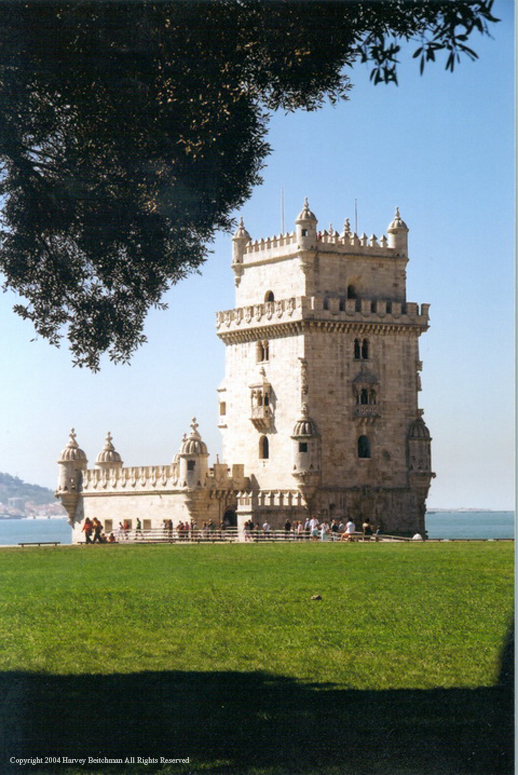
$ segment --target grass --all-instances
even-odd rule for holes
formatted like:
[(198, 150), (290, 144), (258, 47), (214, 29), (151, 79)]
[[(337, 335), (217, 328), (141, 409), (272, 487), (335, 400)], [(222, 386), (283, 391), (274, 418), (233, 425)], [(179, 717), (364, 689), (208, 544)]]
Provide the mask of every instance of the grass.
[[(191, 757), (190, 765), (124, 765), (124, 772), (280, 775), (285, 773), (449, 775), (510, 774), (508, 742), (510, 706), (502, 654), (512, 617), (514, 545), (496, 543), (307, 545), (123, 546), (66, 547), (2, 551), (0, 560), (3, 584), (0, 594), (1, 679), (4, 691), (3, 718), (8, 731), (5, 754), (26, 755)], [(121, 772), (121, 765), (93, 764), (91, 773)], [(86, 771), (60, 764), (55, 771), (66, 775)]]

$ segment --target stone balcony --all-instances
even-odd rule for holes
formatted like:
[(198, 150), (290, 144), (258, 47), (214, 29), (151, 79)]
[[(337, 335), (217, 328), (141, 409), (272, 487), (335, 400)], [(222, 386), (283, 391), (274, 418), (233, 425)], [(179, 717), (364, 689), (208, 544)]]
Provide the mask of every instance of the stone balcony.
[(280, 326), (287, 324), (291, 326), (313, 321), (320, 324), (328, 324), (333, 328), (361, 327), (370, 326), (417, 327), (425, 331), (429, 323), (429, 304), (418, 305), (417, 303), (364, 299), (347, 299), (336, 297), (313, 297), (301, 296), (237, 308), (216, 313), (216, 326), (218, 336), (223, 339), (233, 332), (245, 332), (260, 328)]
[(273, 414), (271, 406), (266, 406), (256, 406), (252, 407), (251, 416), (251, 421), (258, 430), (262, 431), (266, 431), (270, 430), (273, 424)]

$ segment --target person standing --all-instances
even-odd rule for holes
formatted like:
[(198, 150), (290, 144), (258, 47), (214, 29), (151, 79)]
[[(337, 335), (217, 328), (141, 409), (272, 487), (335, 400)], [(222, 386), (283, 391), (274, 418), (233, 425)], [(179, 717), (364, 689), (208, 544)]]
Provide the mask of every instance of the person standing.
[(102, 543), (101, 537), (102, 529), (103, 531), (103, 526), (101, 522), (96, 518), (94, 518), (93, 521), (93, 528), (94, 532), (93, 543), (97, 542)]
[(316, 516), (311, 518), (309, 522), (310, 535), (313, 542), (318, 540), (319, 525), (319, 521)]
[(85, 534), (85, 544), (92, 543), (92, 539), (93, 525), (92, 521), (87, 517), (85, 520), (82, 530)]

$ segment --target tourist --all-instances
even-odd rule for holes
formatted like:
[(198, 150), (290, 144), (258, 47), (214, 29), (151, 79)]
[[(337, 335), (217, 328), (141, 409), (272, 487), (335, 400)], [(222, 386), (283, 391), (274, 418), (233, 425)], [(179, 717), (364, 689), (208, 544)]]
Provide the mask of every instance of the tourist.
[(320, 539), (323, 543), (324, 542), (328, 540), (328, 536), (329, 528), (326, 522), (324, 521), (323, 521), (320, 527)]
[(87, 517), (85, 520), (82, 530), (85, 534), (85, 544), (92, 543), (93, 525), (91, 520)]
[(129, 535), (131, 527), (131, 525), (129, 521), (128, 520), (124, 520), (123, 524), (124, 540), (129, 540)]
[(123, 526), (121, 522), (118, 523), (117, 536), (117, 540), (120, 541), (124, 539), (124, 531)]
[(266, 520), (263, 525), (263, 529), (262, 527), (264, 533), (269, 534), (271, 530), (271, 527), (267, 520)]
[(310, 526), (310, 518), (309, 515), (306, 519), (304, 526), (304, 531), (306, 539), (309, 539), (311, 527)]
[(113, 543), (117, 542), (115, 537), (112, 531), (109, 536), (108, 541), (109, 543)]
[(370, 540), (371, 536), (373, 535), (373, 531), (372, 526), (370, 522), (370, 519), (367, 517), (363, 523), (362, 525), (362, 529), (364, 540)]
[(296, 527), (296, 531), (297, 539), (302, 540), (304, 536), (304, 526), (300, 520), (297, 523)]
[(136, 523), (135, 535), (135, 539), (142, 539), (142, 524), (140, 518), (137, 518)]
[(312, 541), (318, 541), (319, 525), (319, 521), (316, 516), (309, 519), (309, 528)]
[(336, 519), (335, 518), (332, 522), (330, 530), (332, 540), (334, 541), (338, 539), (338, 534), (339, 528), (338, 523)]
[(349, 518), (347, 522), (345, 527), (345, 531), (342, 536), (342, 540), (354, 541), (354, 535), (356, 531), (356, 527), (354, 522)]
[(288, 518), (285, 523), (284, 529), (285, 533), (285, 540), (289, 540), (291, 532), (292, 528), (292, 524)]
[(101, 534), (103, 529), (103, 525), (97, 518), (93, 518), (93, 528), (94, 532), (93, 543), (97, 542), (101, 543)]

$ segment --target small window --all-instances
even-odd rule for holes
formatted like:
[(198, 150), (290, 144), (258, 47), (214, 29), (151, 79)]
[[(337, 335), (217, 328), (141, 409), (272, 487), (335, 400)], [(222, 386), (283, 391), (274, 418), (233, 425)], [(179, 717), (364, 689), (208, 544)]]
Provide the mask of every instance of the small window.
[(308, 229), (302, 229), (301, 232), (302, 237), (307, 237), (308, 235)]
[(357, 297), (357, 293), (354, 285), (349, 285), (347, 289), (347, 298), (352, 299), (356, 299)]
[(341, 311), (345, 311), (345, 299), (341, 298), (340, 297), (339, 306), (339, 310)]
[(265, 393), (264, 396), (264, 406), (269, 406), (270, 400), (269, 394), (267, 393)]
[(220, 402), (219, 407), (219, 412), (220, 416), (222, 416), (226, 415), (226, 402)]
[(363, 405), (367, 405), (369, 402), (368, 390), (366, 389), (362, 389), (361, 392), (360, 399), (360, 403)]
[(362, 345), (362, 351), (361, 356), (362, 354), (362, 359), (368, 359), (369, 357), (369, 341), (366, 339), (364, 339)]
[(329, 302), (328, 298), (324, 298), (323, 303), (323, 309), (325, 310), (329, 310)]
[(267, 339), (263, 341), (258, 341), (256, 347), (257, 358), (257, 362), (263, 362), (269, 360), (269, 343)]
[(359, 339), (355, 339), (354, 342), (354, 359), (358, 360), (361, 356), (361, 352), (360, 341)]
[(372, 388), (369, 394), (369, 404), (372, 405), (376, 405), (377, 403), (377, 398), (376, 391)]
[(371, 458), (370, 442), (368, 436), (363, 435), (358, 438), (358, 458)]
[(274, 294), (272, 291), (268, 291), (265, 295), (265, 302), (272, 302), (276, 299), (274, 299)]
[(187, 463), (187, 467), (188, 471), (194, 471), (195, 469), (195, 461), (193, 460), (189, 460)]
[(303, 453), (307, 453), (308, 449), (308, 443), (306, 442), (299, 442), (299, 452)]
[(113, 520), (111, 519), (107, 519), (104, 524), (105, 532), (106, 533), (111, 533), (113, 530)]
[(267, 436), (262, 436), (259, 441), (259, 455), (260, 459), (269, 459), (269, 442)]
[(150, 519), (144, 519), (143, 522), (143, 527), (144, 531), (150, 531), (152, 528), (152, 523)]

